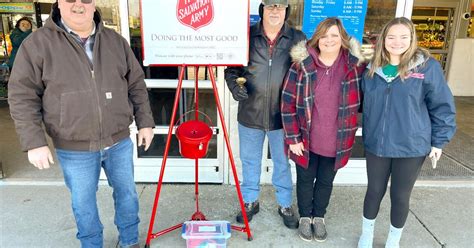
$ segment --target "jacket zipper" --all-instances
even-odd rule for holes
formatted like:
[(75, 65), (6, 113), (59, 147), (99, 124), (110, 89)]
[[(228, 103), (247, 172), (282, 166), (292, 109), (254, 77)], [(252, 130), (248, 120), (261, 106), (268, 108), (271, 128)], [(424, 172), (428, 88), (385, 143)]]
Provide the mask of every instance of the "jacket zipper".
[(98, 109), (99, 121), (99, 132), (100, 130), (99, 137), (99, 148), (101, 151), (102, 147), (102, 136), (103, 132), (102, 127), (102, 114), (100, 101), (100, 97), (95, 79), (95, 74), (93, 68), (91, 71), (91, 77), (94, 87), (95, 85), (96, 91), (95, 89)]
[[(269, 66), (267, 79), (265, 96), (264, 115), (264, 128), (267, 132), (268, 131), (270, 130), (269, 123), (269, 107), (270, 109), (269, 103), (269, 99), (271, 96), (271, 91), (270, 93), (271, 87), (270, 88), (271, 80), (271, 76), (272, 62), (273, 52), (273, 48), (270, 47), (271, 53), (270, 52), (270, 57), (268, 62), (268, 66)], [(270, 96), (268, 95), (269, 93), (270, 95)]]
[[(83, 48), (79, 46), (75, 40), (69, 33), (65, 32), (66, 36), (73, 45), (74, 46), (83, 52), (83, 54), (86, 58), (87, 63), (91, 66), (92, 66), (91, 74), (91, 78), (93, 86), (95, 89), (99, 119), (99, 146), (99, 150), (103, 149), (102, 148), (102, 132), (103, 134), (102, 125), (102, 114), (100, 102), (100, 97), (97, 85), (95, 79), (95, 75), (93, 67), (93, 63), (91, 63), (86, 53)], [(98, 35), (96, 31), (96, 36), (95, 38), (96, 40), (94, 44), (94, 51), (96, 50), (95, 47), (97, 43)]]
[(391, 84), (393, 83), (387, 83), (387, 85), (385, 91), (385, 103), (383, 117), (382, 131), (381, 144), (379, 148), (379, 155), (381, 155), (384, 144), (384, 138), (385, 134), (386, 123), (388, 108), (388, 104), (389, 96), (391, 92)]

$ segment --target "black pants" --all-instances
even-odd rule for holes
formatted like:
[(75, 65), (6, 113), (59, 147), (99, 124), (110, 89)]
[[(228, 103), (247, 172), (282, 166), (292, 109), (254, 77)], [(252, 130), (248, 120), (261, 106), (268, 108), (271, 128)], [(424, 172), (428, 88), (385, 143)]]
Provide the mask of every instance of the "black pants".
[(391, 176), (390, 198), (391, 200), (391, 210), (390, 215), (391, 223), (394, 227), (401, 228), (405, 225), (409, 210), (409, 204), (410, 196), (416, 180), (420, 172), (425, 156), (421, 157), (405, 158), (391, 158), (379, 157), (371, 153), (367, 152), (366, 153), (368, 184), (367, 191), (365, 196), (363, 213), (365, 218), (370, 219), (375, 219), (379, 211), (380, 204), (385, 194), (389, 178)]
[(308, 168), (306, 169), (300, 166), (296, 165), (297, 179), (297, 196), (298, 208), (300, 217), (324, 217), (330, 198), (333, 186), (333, 182), (336, 175), (336, 171), (334, 171), (335, 157), (326, 157), (310, 152), (310, 158)]

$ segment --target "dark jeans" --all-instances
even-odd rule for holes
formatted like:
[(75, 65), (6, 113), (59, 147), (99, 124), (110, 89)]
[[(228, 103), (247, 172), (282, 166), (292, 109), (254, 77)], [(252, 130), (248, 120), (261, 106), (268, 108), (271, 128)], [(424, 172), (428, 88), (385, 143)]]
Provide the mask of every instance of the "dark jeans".
[(326, 157), (310, 152), (310, 158), (308, 168), (306, 169), (300, 166), (296, 165), (297, 179), (297, 195), (298, 209), (300, 217), (324, 217), (330, 198), (333, 186), (333, 182), (336, 175), (336, 171), (334, 171), (335, 157)]
[(409, 204), (410, 196), (416, 180), (420, 172), (425, 156), (421, 157), (405, 158), (391, 158), (379, 157), (371, 153), (366, 151), (368, 186), (364, 201), (364, 207), (363, 214), (366, 219), (375, 219), (379, 211), (380, 204), (385, 194), (389, 178), (391, 177), (390, 197), (391, 201), (391, 211), (390, 213), (391, 223), (394, 227), (401, 228), (404, 226), (409, 212)]

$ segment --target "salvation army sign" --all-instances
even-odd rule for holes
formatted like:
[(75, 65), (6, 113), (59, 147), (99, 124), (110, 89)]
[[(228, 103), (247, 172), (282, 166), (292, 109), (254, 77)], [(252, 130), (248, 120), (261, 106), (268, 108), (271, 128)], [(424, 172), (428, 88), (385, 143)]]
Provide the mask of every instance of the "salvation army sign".
[(216, 0), (141, 0), (142, 37), (144, 65), (180, 65), (184, 64), (191, 65), (247, 65), (248, 58), (249, 0), (230, 1)]
[(197, 31), (200, 27), (210, 24), (214, 17), (213, 2), (212, 0), (197, 1), (185, 0), (178, 0), (177, 8), (177, 17), (179, 21), (184, 25), (192, 28)]

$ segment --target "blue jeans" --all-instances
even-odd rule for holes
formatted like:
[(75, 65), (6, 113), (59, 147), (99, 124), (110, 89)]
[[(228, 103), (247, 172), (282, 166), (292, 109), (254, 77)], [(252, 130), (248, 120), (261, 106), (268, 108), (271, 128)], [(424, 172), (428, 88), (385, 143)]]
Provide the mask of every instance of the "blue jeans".
[(284, 151), (284, 133), (283, 129), (268, 131), (246, 127), (240, 124), (238, 126), (240, 145), (240, 158), (242, 162), (242, 178), (241, 189), (244, 202), (249, 203), (258, 200), (260, 189), (261, 165), (263, 145), (266, 134), (268, 138), (273, 165), (272, 183), (276, 191), (276, 198), (279, 205), (283, 207), (290, 207), (292, 203), (292, 193), (293, 185), (291, 175), (290, 165), (287, 157)]
[(108, 183), (113, 189), (113, 195), (115, 210), (114, 224), (118, 227), (120, 246), (128, 246), (138, 243), (138, 227), (139, 221), (138, 212), (139, 208), (138, 203), (138, 196), (136, 190), (134, 181), (133, 158), (133, 144), (130, 138), (126, 138), (108, 148), (96, 152), (82, 151), (75, 151), (56, 149), (57, 156), (64, 174), (65, 182), (71, 193), (72, 203), (72, 207), (75, 218), (78, 231), (77, 236), (81, 243), (81, 247), (85, 248), (94, 247), (103, 247), (103, 226), (100, 220), (98, 212), (96, 195), (101, 166), (107, 175)]

